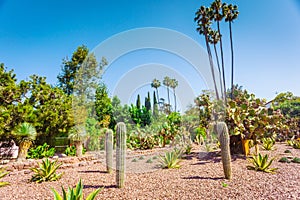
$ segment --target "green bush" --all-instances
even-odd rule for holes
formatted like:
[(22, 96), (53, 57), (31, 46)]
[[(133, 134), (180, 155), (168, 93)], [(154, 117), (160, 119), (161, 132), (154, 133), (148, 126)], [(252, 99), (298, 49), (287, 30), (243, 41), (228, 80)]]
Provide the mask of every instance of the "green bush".
[(51, 146), (46, 143), (42, 144), (44, 145), (40, 145), (35, 148), (30, 148), (28, 151), (27, 158), (32, 159), (40, 159), (46, 157), (50, 157), (54, 156), (55, 152), (55, 148), (48, 148)]
[(287, 157), (283, 157), (281, 158), (280, 158), (278, 162), (289, 163), (290, 163), (290, 161)]
[[(54, 200), (82, 200), (83, 198), (83, 185), (81, 180), (81, 178), (76, 186), (76, 188), (68, 188), (68, 192), (67, 193), (63, 187), (62, 188), (63, 196), (60, 196), (60, 195), (56, 190), (52, 188), (52, 190), (54, 194)], [(87, 200), (94, 200), (96, 196), (100, 191), (103, 188), (99, 188), (90, 193), (86, 199)]]
[(247, 160), (253, 165), (251, 166), (247, 166), (247, 169), (252, 170), (265, 172), (269, 173), (273, 173), (278, 169), (276, 168), (270, 168), (271, 165), (274, 159), (274, 158), (268, 161), (268, 155), (262, 156), (259, 152), (259, 154), (255, 156), (255, 155), (249, 159)]
[(294, 157), (291, 162), (296, 163), (300, 163), (300, 158), (296, 157)]
[[(68, 156), (75, 156), (76, 154), (76, 147), (73, 145), (69, 146), (65, 149), (65, 154)], [(84, 147), (82, 150), (82, 154), (85, 154), (86, 150)]]
[(56, 170), (63, 164), (61, 163), (57, 164), (57, 160), (52, 162), (47, 158), (44, 160), (42, 160), (42, 163), (39, 163), (39, 167), (37, 168), (31, 168), (30, 170), (36, 173), (32, 176), (31, 181), (39, 183), (47, 181), (55, 181), (61, 178), (62, 174), (63, 173), (57, 174), (56, 175)]

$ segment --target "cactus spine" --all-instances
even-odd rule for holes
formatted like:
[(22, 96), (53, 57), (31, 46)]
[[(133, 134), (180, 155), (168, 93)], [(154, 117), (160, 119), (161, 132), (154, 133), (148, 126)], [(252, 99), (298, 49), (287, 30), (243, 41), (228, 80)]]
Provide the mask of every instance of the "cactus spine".
[(125, 166), (126, 148), (126, 127), (125, 123), (121, 122), (119, 122), (118, 124), (117, 122), (116, 135), (116, 177), (117, 187), (121, 188), (124, 187), (125, 179)]
[(111, 129), (107, 129), (105, 137), (105, 146), (106, 160), (106, 164), (107, 172), (110, 173), (112, 172), (113, 158), (113, 131)]
[(220, 140), (221, 150), (221, 155), (222, 159), (223, 167), (224, 174), (226, 179), (231, 179), (231, 159), (229, 142), (230, 142), (227, 125), (226, 124), (225, 122), (216, 122), (215, 126), (214, 127), (215, 132), (218, 134), (219, 142)]

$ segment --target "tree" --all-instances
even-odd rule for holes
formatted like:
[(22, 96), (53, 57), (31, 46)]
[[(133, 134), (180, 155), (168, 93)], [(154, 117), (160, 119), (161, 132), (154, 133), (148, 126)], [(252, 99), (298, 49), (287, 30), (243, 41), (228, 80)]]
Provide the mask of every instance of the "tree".
[(19, 148), (17, 160), (19, 161), (23, 161), (26, 160), (27, 153), (32, 143), (36, 138), (37, 134), (36, 129), (30, 124), (26, 122), (24, 122), (16, 127), (16, 128), (13, 132), (13, 134), (16, 138), (19, 143)]
[(226, 102), (226, 91), (225, 74), (225, 70), (224, 59), (223, 50), (222, 37), (220, 29), (220, 22), (224, 17), (221, 11), (222, 7), (222, 3), (221, 0), (215, 0), (211, 5), (211, 10), (212, 10), (210, 18), (215, 21), (216, 21), (217, 25), (218, 32), (220, 37), (219, 41), (220, 43), (221, 60), (222, 70), (222, 75), (224, 92), (223, 96), (224, 94), (225, 104)]
[(158, 117), (159, 113), (158, 103), (156, 97), (155, 91), (153, 91), (153, 115), (156, 119)]
[(159, 96), (158, 89), (161, 85), (160, 81), (159, 80), (155, 78), (155, 80), (154, 78), (151, 84), (151, 88), (152, 87), (156, 89), (157, 98), (158, 102), (160, 100)]
[(194, 20), (197, 24), (197, 33), (198, 31), (200, 35), (204, 35), (205, 39), (208, 56), (209, 60), (212, 77), (217, 99), (219, 99), (219, 95), (217, 87), (214, 69), (211, 51), (209, 43), (208, 33), (209, 31), (211, 22), (210, 19), (211, 8), (206, 8), (205, 6), (201, 6), (197, 11)]
[(61, 73), (57, 76), (58, 80), (58, 84), (61, 89), (67, 94), (69, 95), (73, 93), (74, 82), (76, 77), (76, 74), (79, 69), (87, 56), (89, 51), (87, 47), (83, 45), (81, 46), (79, 46), (75, 52), (73, 54), (71, 60), (65, 59), (63, 59), (62, 73)]
[(150, 94), (148, 91), (148, 95), (149, 96), (145, 97), (145, 106), (148, 111), (151, 111), (151, 103)]
[(96, 94), (95, 107), (96, 113), (99, 123), (102, 128), (106, 128), (110, 127), (112, 116), (112, 105), (111, 100), (108, 95), (108, 91), (106, 86), (104, 83), (100, 83), (97, 89), (96, 90)]
[(239, 12), (237, 11), (238, 7), (236, 5), (228, 4), (230, 5), (223, 4), (222, 8), (223, 12), (223, 16), (225, 16), (225, 22), (228, 22), (229, 24), (230, 37), (231, 55), (231, 98), (233, 98), (234, 86), (233, 79), (234, 81), (234, 53), (233, 46), (232, 29), (232, 24), (235, 19), (237, 19)]
[(169, 108), (171, 104), (170, 103), (169, 88), (170, 88), (171, 78), (167, 76), (165, 78), (164, 76), (163, 85), (165, 85), (167, 88), (168, 102)]
[(138, 93), (136, 102), (136, 106), (139, 110), (141, 107), (141, 103), (140, 96)]
[(170, 87), (173, 89), (174, 101), (175, 107), (174, 111), (177, 112), (177, 103), (176, 94), (175, 90), (178, 85), (178, 81), (175, 79), (171, 79), (170, 83)]

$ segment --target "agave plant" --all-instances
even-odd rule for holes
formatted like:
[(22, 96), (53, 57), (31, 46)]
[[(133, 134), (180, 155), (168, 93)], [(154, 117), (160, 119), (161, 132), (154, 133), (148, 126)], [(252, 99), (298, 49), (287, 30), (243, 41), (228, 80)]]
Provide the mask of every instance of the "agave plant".
[[(4, 177), (8, 174), (10, 173), (8, 172), (7, 172), (2, 168), (0, 168), (0, 179)], [(4, 182), (0, 181), (0, 187), (2, 187), (11, 184), (8, 182)]]
[[(52, 188), (52, 190), (54, 194), (54, 200), (82, 200), (83, 198), (83, 185), (81, 180), (81, 178), (76, 186), (76, 188), (68, 188), (68, 192), (67, 193), (63, 187), (62, 188), (63, 196), (60, 195), (56, 190)], [(86, 199), (87, 200), (94, 200), (96, 196), (100, 191), (103, 188), (99, 188), (90, 193)]]
[(32, 143), (36, 138), (37, 134), (36, 130), (32, 124), (25, 122), (16, 127), (16, 128), (12, 133), (16, 138), (19, 142), (19, 148), (17, 160), (19, 161), (26, 160), (27, 153)]
[(273, 173), (279, 168), (270, 168), (271, 165), (274, 159), (274, 158), (268, 161), (268, 155), (264, 155), (263, 157), (260, 153), (258, 155), (254, 155), (254, 156), (248, 159), (248, 161), (253, 165), (251, 166), (247, 166), (247, 169), (252, 170), (265, 172), (269, 173)]
[(270, 138), (262, 138), (262, 143), (263, 141), (262, 147), (266, 150), (272, 150), (275, 143), (274, 139)]
[(55, 181), (61, 178), (62, 174), (63, 173), (57, 174), (56, 175), (56, 170), (63, 164), (61, 163), (57, 163), (57, 160), (56, 160), (52, 162), (47, 158), (44, 160), (42, 160), (42, 163), (39, 163), (39, 167), (37, 168), (31, 168), (30, 170), (36, 173), (32, 176), (31, 181), (40, 183), (46, 181)]
[(180, 164), (181, 160), (180, 161), (181, 153), (177, 150), (175, 150), (171, 152), (166, 152), (164, 156), (160, 156), (160, 161), (162, 168), (166, 169), (167, 167), (167, 169), (172, 168), (180, 168)]
[(300, 141), (296, 140), (293, 142), (293, 148), (298, 149), (300, 149)]

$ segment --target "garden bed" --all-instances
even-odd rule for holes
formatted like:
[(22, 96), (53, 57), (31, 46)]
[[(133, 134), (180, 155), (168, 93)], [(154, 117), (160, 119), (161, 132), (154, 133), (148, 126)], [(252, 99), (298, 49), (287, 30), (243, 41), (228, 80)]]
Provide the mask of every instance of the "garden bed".
[[(293, 148), (282, 143), (276, 143), (274, 151), (267, 151), (261, 150), (261, 154), (268, 154), (272, 157), (276, 158), (271, 166), (279, 168), (276, 174), (272, 174), (247, 170), (246, 167), (249, 164), (243, 156), (232, 156), (232, 167), (233, 177), (231, 181), (224, 180), (221, 159), (216, 152), (207, 153), (198, 149), (194, 149), (191, 155), (187, 156), (181, 163), (181, 169), (157, 169), (146, 173), (134, 173), (134, 170), (127, 174), (126, 179), (125, 188), (119, 189), (115, 187), (115, 173), (109, 174), (105, 172), (106, 168), (104, 163), (99, 160), (78, 162), (83, 164), (58, 170), (58, 172), (65, 172), (60, 180), (55, 182), (33, 183), (29, 182), (32, 172), (25, 170), (15, 170), (9, 175), (3, 178), (2, 181), (7, 181), (12, 184), (0, 189), (0, 199), (28, 199), (32, 200), (39, 199), (53, 199), (53, 194), (50, 188), (54, 188), (61, 193), (61, 186), (75, 186), (80, 178), (84, 181), (84, 196), (98, 187), (105, 187), (98, 195), (96, 199), (230, 199), (300, 199), (300, 183), (299, 178), (300, 164), (294, 163), (281, 163), (277, 161), (282, 157), (287, 156), (300, 157), (300, 150)], [(147, 157), (153, 157), (156, 153), (143, 155), (141, 151), (136, 158), (142, 155), (146, 158), (137, 162), (128, 162), (135, 158), (133, 157), (127, 160), (127, 166), (134, 165), (141, 170), (154, 163), (149, 163), (145, 162)], [(291, 153), (284, 153), (285, 149), (289, 149)]]

